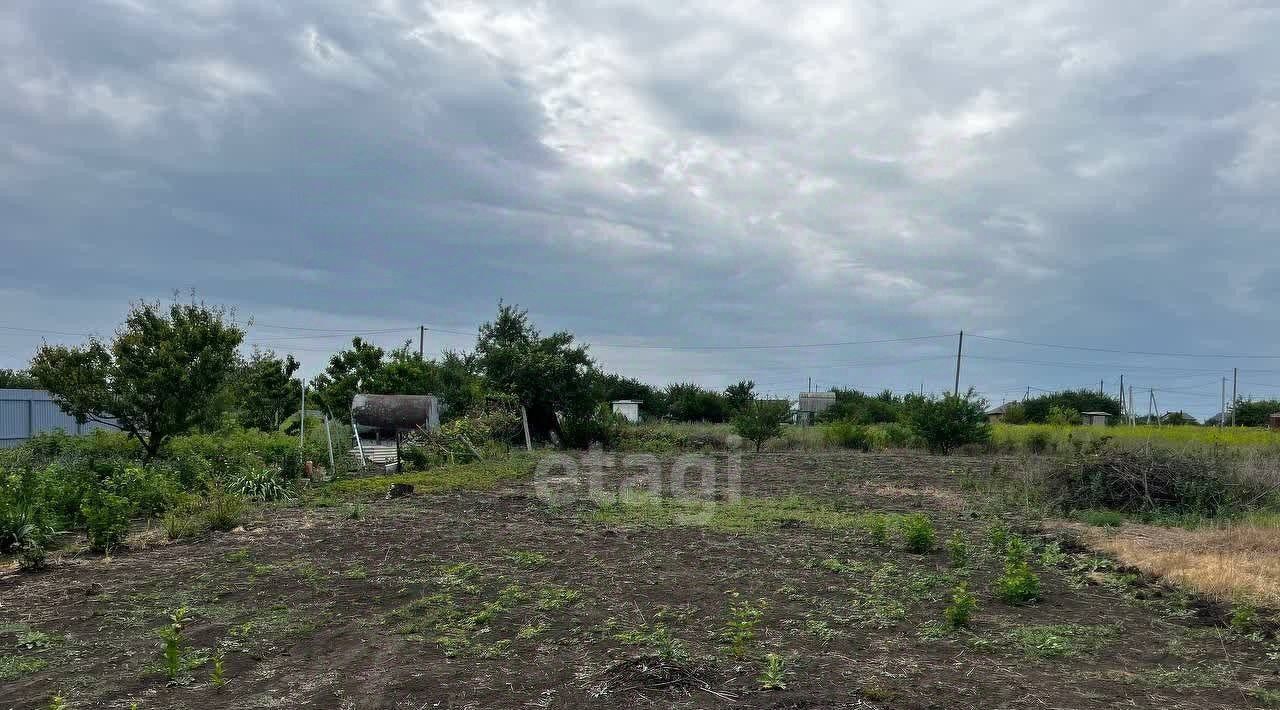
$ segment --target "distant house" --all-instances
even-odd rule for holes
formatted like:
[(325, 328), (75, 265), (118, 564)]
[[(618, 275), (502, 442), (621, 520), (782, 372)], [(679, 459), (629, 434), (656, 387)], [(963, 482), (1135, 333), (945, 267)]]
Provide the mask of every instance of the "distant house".
[(796, 416), (796, 424), (809, 425), (814, 424), (818, 416), (836, 402), (836, 396), (834, 392), (805, 392), (799, 394), (799, 403)]
[(1107, 426), (1109, 419), (1112, 415), (1107, 412), (1092, 411), (1094, 412), (1081, 412), (1082, 424), (1089, 426)]
[(1016, 402), (1007, 402), (990, 410), (986, 413), (989, 423), (995, 424), (1002, 421), (1009, 407), (1013, 406)]
[(612, 412), (632, 423), (640, 423), (640, 412), (639, 408), (642, 402), (635, 400), (618, 400), (612, 402)]

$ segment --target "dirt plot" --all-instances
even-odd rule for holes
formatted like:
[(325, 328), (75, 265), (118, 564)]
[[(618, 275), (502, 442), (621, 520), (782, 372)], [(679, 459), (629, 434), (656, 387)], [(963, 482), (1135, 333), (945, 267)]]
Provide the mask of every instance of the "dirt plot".
[[(120, 556), (66, 561), (44, 574), (0, 576), (0, 708), (47, 707), (56, 692), (73, 708), (511, 708), (716, 707), (799, 708), (1261, 708), (1280, 699), (1280, 654), (1265, 636), (1242, 637), (1184, 594), (1152, 584), (1092, 553), (1074, 551), (1024, 531), (1034, 546), (1044, 599), (1035, 605), (1005, 606), (990, 594), (1003, 560), (988, 548), (994, 508), (963, 483), (991, 470), (991, 460), (819, 453), (748, 456), (741, 461), (739, 494), (712, 507), (690, 499), (655, 498), (630, 490), (603, 501), (582, 501), (562, 479), (559, 499), (540, 498), (532, 481), (517, 481), (490, 492), (444, 493), (326, 508), (297, 507), (268, 511), (245, 531)], [(908, 554), (894, 538), (880, 540), (876, 521), (892, 513), (927, 513), (938, 527), (936, 551)], [(179, 680), (167, 682), (158, 631), (176, 607), (188, 608)], [(979, 601), (969, 629), (949, 630), (940, 622), (955, 587), (964, 582)], [(946, 549), (952, 536), (964, 541), (970, 564), (956, 568)], [(608, 486), (624, 480), (645, 489), (631, 472), (611, 471)], [(213, 658), (222, 658), (224, 685), (211, 681)]]

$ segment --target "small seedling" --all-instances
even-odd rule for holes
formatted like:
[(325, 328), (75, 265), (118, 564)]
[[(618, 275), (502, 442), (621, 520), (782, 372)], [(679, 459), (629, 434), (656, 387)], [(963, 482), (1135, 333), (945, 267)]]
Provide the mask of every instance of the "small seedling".
[(882, 515), (872, 515), (867, 522), (867, 531), (873, 543), (880, 546), (884, 546), (888, 540), (888, 531), (889, 527), (887, 518)]
[[(731, 654), (739, 659), (747, 656), (751, 643), (755, 639), (757, 630), (767, 605), (763, 599), (754, 604), (749, 600), (731, 602), (729, 609), (730, 618), (726, 625), (724, 636), (729, 643)], [(738, 592), (733, 592), (732, 597), (736, 600), (740, 596)]]
[(946, 625), (952, 629), (959, 629), (968, 625), (972, 614), (977, 606), (975, 597), (967, 589), (963, 584), (956, 587), (953, 591), (952, 601), (945, 611)]
[(765, 665), (758, 679), (761, 689), (766, 690), (776, 690), (787, 689), (786, 678), (787, 673), (785, 660), (780, 654), (770, 653), (765, 656)]
[(160, 635), (164, 644), (163, 653), (167, 678), (171, 681), (176, 680), (182, 669), (183, 645), (182, 630), (186, 620), (187, 609), (183, 607), (176, 610), (169, 615), (170, 624), (160, 630)]
[(949, 554), (952, 567), (958, 569), (966, 567), (969, 562), (969, 552), (967, 543), (964, 537), (958, 531), (947, 540), (947, 547)]
[(1258, 611), (1253, 605), (1246, 602), (1237, 602), (1233, 605), (1229, 624), (1234, 631), (1242, 635), (1248, 635), (1253, 633), (1257, 630), (1258, 624)]
[(67, 700), (60, 694), (55, 694), (53, 697), (49, 706), (49, 710), (68, 710)]
[(358, 501), (352, 503), (347, 512), (347, 518), (353, 520), (361, 520), (364, 516), (364, 506)]
[(224, 663), (224, 657), (221, 652), (212, 658), (212, 671), (210, 681), (214, 688), (219, 689), (223, 687), (226, 683)]

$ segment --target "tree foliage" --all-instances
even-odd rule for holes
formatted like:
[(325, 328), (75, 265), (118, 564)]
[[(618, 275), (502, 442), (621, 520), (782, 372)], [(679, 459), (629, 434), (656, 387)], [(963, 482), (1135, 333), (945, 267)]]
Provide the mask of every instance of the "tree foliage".
[[(1056, 407), (1062, 410), (1071, 410), (1078, 413), (1095, 411), (1106, 412), (1112, 415), (1111, 421), (1117, 421), (1121, 411), (1120, 402), (1117, 398), (1088, 389), (1078, 389), (1044, 394), (1027, 400), (1022, 403), (1028, 423), (1048, 423), (1052, 407)], [(1079, 423), (1078, 417), (1075, 423)]]
[(755, 399), (754, 382), (750, 380), (742, 380), (725, 388), (724, 394), (725, 404), (729, 414), (733, 416), (738, 414), (745, 410)]
[(230, 322), (227, 310), (198, 303), (173, 303), (166, 309), (158, 303), (136, 303), (109, 344), (94, 337), (83, 347), (42, 346), (32, 361), (32, 374), (64, 410), (81, 420), (112, 421), (142, 445), (149, 460), (170, 437), (213, 422), (218, 416), (218, 395), (236, 369), (238, 348), (245, 333)]
[(0, 389), (38, 389), (39, 385), (38, 381), (29, 371), (0, 368)]
[(453, 352), (446, 352), (437, 360), (422, 358), (406, 343), (390, 352), (356, 337), (349, 348), (334, 354), (325, 370), (312, 381), (316, 406), (343, 420), (349, 419), (352, 399), (355, 394), (433, 394), (439, 398), (445, 419), (468, 411), (484, 400), (484, 390), (468, 356)]
[(781, 434), (782, 426), (790, 417), (790, 407), (789, 402), (767, 400), (752, 402), (733, 418), (733, 424), (736, 434), (756, 444), (754, 449), (759, 452), (764, 442)]
[(262, 351), (255, 349), (248, 359), (240, 363), (230, 385), (230, 394), (237, 423), (246, 428), (254, 428), (264, 431), (275, 431), (286, 417), (300, 406), (301, 382), (295, 376), (301, 365), (291, 354), (281, 358), (272, 351)]
[(990, 437), (990, 426), (985, 418), (986, 403), (971, 389), (962, 396), (947, 394), (941, 398), (909, 395), (905, 398), (904, 406), (907, 420), (912, 428), (924, 441), (930, 452), (945, 455), (959, 447), (969, 444), (985, 443)]
[[(1269, 425), (1269, 418), (1271, 414), (1280, 412), (1280, 401), (1274, 400), (1243, 401), (1237, 402), (1235, 414), (1235, 422), (1237, 426), (1258, 427), (1264, 427)], [(1231, 414), (1229, 411), (1226, 416), (1227, 424), (1232, 421)]]
[(728, 403), (725, 396), (719, 392), (713, 391), (692, 383), (673, 383), (667, 387), (664, 393), (667, 401), (666, 415), (672, 420), (684, 422), (697, 422), (722, 423), (728, 420), (730, 415)]
[(476, 367), (490, 389), (513, 395), (527, 408), (531, 431), (540, 437), (558, 429), (555, 412), (573, 416), (588, 416), (596, 406), (593, 397), (596, 370), (585, 346), (576, 344), (572, 334), (563, 330), (544, 337), (529, 321), (527, 311), (500, 303), (495, 319), (480, 326), (474, 357)]
[(819, 416), (820, 421), (829, 422), (842, 421), (865, 425), (900, 421), (903, 414), (903, 399), (897, 396), (890, 389), (873, 396), (853, 389), (834, 389), (835, 402)]

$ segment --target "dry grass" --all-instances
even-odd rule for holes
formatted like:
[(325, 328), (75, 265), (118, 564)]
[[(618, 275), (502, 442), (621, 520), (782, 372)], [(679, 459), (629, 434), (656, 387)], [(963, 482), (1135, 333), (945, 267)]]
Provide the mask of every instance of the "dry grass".
[(1280, 608), (1280, 529), (1273, 518), (1258, 520), (1223, 528), (1204, 528), (1192, 530), (1129, 524), (1117, 529), (1085, 528), (1085, 536), (1089, 544), (1142, 571), (1224, 602), (1245, 601), (1272, 608)]

